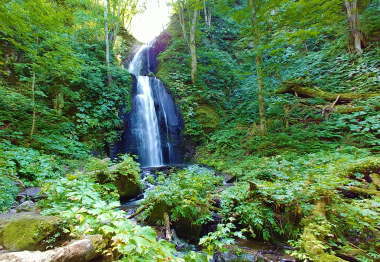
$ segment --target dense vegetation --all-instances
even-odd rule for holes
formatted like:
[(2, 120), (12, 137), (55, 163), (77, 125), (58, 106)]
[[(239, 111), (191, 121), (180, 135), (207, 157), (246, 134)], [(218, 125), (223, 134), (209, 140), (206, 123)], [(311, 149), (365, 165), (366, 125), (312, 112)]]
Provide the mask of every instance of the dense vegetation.
[[(181, 170), (173, 169), (141, 180), (139, 165), (128, 155), (121, 157), (117, 163), (104, 158), (122, 129), (120, 116), (130, 107), (131, 77), (121, 66), (137, 42), (123, 27), (136, 12), (136, 1), (106, 0), (108, 14), (97, 0), (4, 0), (0, 11), (0, 212), (6, 212), (17, 205), (16, 197), (25, 187), (36, 186), (43, 188), (43, 199), (37, 203), (42, 214), (59, 217), (62, 222), (56, 234), (47, 240), (51, 243), (97, 234), (102, 235), (104, 255), (112, 260), (131, 261), (205, 261), (216, 252), (225, 251), (238, 237), (291, 245), (290, 254), (301, 261), (378, 261), (380, 257), (379, 243), (380, 231), (379, 194), (380, 186), (380, 6), (377, 0), (288, 1), (284, 0), (178, 0), (173, 3), (174, 12), (167, 30), (170, 36), (166, 50), (160, 54), (157, 74), (174, 96), (184, 118), (186, 147), (193, 153), (190, 162), (209, 167), (191, 166)], [(175, 227), (179, 236), (199, 245), (204, 254), (192, 252), (178, 254), (173, 244), (163, 240), (158, 228)], [(147, 182), (153, 185), (133, 216), (142, 226), (127, 218), (125, 212), (118, 209), (120, 196), (128, 199), (142, 191)], [(217, 215), (219, 224), (212, 230), (205, 230), (205, 226), (215, 223)]]

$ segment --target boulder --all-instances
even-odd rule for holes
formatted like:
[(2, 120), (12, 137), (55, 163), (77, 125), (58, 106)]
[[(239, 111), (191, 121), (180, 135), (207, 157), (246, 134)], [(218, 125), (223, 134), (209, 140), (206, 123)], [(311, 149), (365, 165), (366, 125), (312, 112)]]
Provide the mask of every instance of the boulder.
[(31, 187), (27, 188), (18, 194), (16, 198), (18, 202), (19, 201), (21, 203), (27, 200), (31, 200), (35, 202), (43, 197), (40, 193), (41, 192), (41, 188), (39, 187)]
[(140, 185), (139, 181), (135, 180), (129, 176), (120, 175), (116, 183), (120, 197), (123, 200), (128, 200), (133, 198), (137, 196), (142, 192), (141, 187), (141, 183)]
[(19, 212), (30, 212), (35, 211), (36, 207), (35, 203), (33, 201), (27, 200), (29, 201), (26, 201), (22, 203), (18, 206), (16, 207), (16, 211)]
[(59, 219), (51, 216), (42, 216), (38, 214), (30, 212), (26, 212), (9, 215), (5, 217), (0, 217), (0, 245), (4, 247), (6, 250), (13, 251), (30, 250), (32, 251), (41, 249), (43, 245), (43, 241), (58, 230)]
[(193, 244), (197, 244), (201, 235), (202, 226), (201, 225), (193, 224), (191, 220), (186, 218), (182, 218), (177, 221), (173, 222), (174, 226), (173, 226), (179, 238), (185, 239), (186, 240)]
[(63, 262), (77, 262), (81, 261), (83, 262), (90, 261), (99, 256), (104, 248), (105, 248), (104, 241), (100, 235), (96, 235), (92, 236), (89, 236), (84, 239), (80, 240), (75, 240), (71, 242), (65, 246), (57, 248), (43, 252), (37, 251), (31, 251), (13, 252), (0, 254), (0, 262), (54, 262), (58, 261)]

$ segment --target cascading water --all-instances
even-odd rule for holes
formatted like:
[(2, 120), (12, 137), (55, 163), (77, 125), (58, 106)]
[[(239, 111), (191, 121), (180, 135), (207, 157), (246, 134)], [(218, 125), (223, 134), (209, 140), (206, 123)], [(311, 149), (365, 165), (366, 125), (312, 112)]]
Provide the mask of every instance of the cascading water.
[(150, 45), (143, 45), (135, 55), (129, 65), (128, 70), (134, 77), (135, 83), (132, 92), (132, 110), (124, 118), (125, 128), (123, 136), (113, 149), (112, 155), (124, 153), (130, 153), (138, 155), (138, 159), (142, 167), (157, 167), (167, 165), (179, 164), (183, 162), (182, 149), (182, 138), (181, 133), (183, 126), (183, 122), (180, 113), (171, 96), (167, 91), (160, 80), (149, 75), (154, 73), (156, 64), (154, 46)]
[(132, 126), (132, 134), (136, 137), (139, 155), (141, 159), (142, 165), (147, 166), (154, 167), (163, 165), (163, 161), (160, 135), (156, 113), (150, 77), (140, 75), (143, 67), (143, 58), (141, 57), (144, 53), (144, 50), (148, 48), (147, 46), (143, 46), (135, 56), (129, 67), (129, 72), (137, 77), (137, 89), (136, 94), (133, 99), (133, 102), (135, 114), (135, 120)]

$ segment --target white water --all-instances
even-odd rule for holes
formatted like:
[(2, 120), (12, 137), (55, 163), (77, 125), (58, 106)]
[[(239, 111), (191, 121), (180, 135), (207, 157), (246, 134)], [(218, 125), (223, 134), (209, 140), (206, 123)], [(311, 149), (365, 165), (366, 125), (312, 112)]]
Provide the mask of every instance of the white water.
[(163, 165), (163, 155), (161, 145), (160, 133), (157, 118), (154, 102), (151, 81), (150, 77), (141, 75), (141, 71), (143, 67), (144, 61), (143, 55), (147, 53), (143, 51), (149, 47), (145, 45), (137, 52), (129, 66), (129, 72), (135, 75), (137, 80), (137, 91), (135, 99), (136, 121), (136, 129), (133, 129), (138, 140), (138, 148), (139, 154), (143, 161), (142, 165), (145, 167), (155, 167)]

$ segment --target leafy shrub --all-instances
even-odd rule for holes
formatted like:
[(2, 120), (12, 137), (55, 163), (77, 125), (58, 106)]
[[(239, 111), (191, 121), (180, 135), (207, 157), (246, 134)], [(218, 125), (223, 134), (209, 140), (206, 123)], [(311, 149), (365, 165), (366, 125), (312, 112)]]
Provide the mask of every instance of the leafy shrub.
[(235, 243), (235, 238), (245, 239), (243, 234), (244, 230), (239, 232), (236, 227), (233, 223), (233, 218), (229, 223), (223, 224), (218, 224), (217, 230), (208, 234), (208, 235), (201, 238), (199, 243), (204, 249), (208, 254), (213, 254), (218, 251), (224, 252), (228, 250), (226, 247), (231, 245)]
[(168, 178), (162, 177), (158, 177), (158, 185), (151, 190), (148, 191), (146, 197), (142, 203), (142, 205), (146, 208), (142, 214), (143, 218), (147, 219), (152, 216), (157, 220), (162, 222), (163, 216), (163, 212), (167, 212), (172, 221), (177, 221), (182, 218), (188, 219), (195, 224), (202, 224), (210, 220), (212, 207), (212, 194), (218, 184), (222, 181), (221, 177), (215, 176), (214, 172), (208, 169), (197, 166), (192, 166), (172, 174)]
[(8, 142), (0, 143), (0, 173), (16, 176), (23, 180), (26, 185), (37, 185), (44, 181), (60, 176), (64, 172), (63, 164), (71, 165), (76, 163), (68, 161), (64, 161), (57, 156), (41, 154), (39, 151), (29, 148), (14, 146)]
[[(232, 218), (236, 227), (244, 229), (248, 236), (270, 240), (287, 239), (300, 239), (299, 235), (308, 224), (304, 219), (310, 216), (316, 201), (320, 199), (328, 199), (326, 210), (326, 222), (329, 226), (329, 231), (332, 237), (320, 238), (319, 243), (323, 246), (323, 250), (330, 250), (343, 247), (355, 239), (354, 245), (360, 246), (360, 249), (367, 250), (372, 254), (368, 261), (377, 256), (374, 241), (378, 232), (378, 196), (360, 196), (356, 198), (344, 198), (340, 190), (351, 186), (361, 188), (366, 192), (371, 191), (374, 186), (365, 180), (369, 174), (377, 172), (379, 167), (378, 158), (370, 155), (367, 150), (347, 146), (343, 146), (333, 152), (327, 151), (304, 155), (288, 154), (281, 156), (266, 157), (252, 156), (229, 157), (221, 156), (217, 153), (201, 157), (202, 162), (214, 166), (220, 170), (237, 176), (237, 183), (232, 187), (228, 188), (222, 192), (221, 212), (225, 222)], [(307, 254), (301, 252), (296, 254), (306, 259)], [(292, 243), (301, 250), (302, 243)]]
[(19, 191), (18, 187), (17, 186), (13, 180), (7, 177), (3, 175), (0, 176), (0, 212), (2, 212), (6, 211), (12, 206), (15, 201), (15, 198)]
[(72, 236), (80, 236), (84, 234), (102, 234), (106, 242), (110, 240), (111, 246), (109, 252), (113, 252), (116, 259), (120, 259), (120, 261), (181, 261), (173, 257), (175, 250), (171, 244), (162, 240), (158, 240), (155, 231), (151, 228), (138, 226), (131, 221), (125, 218), (125, 212), (116, 209), (120, 204), (117, 200), (118, 194), (111, 194), (100, 185), (95, 183), (89, 176), (82, 176), (69, 175), (45, 186), (44, 191), (47, 195), (47, 199), (40, 201), (39, 204), (43, 209), (42, 213), (46, 215), (55, 215), (61, 217), (65, 222), (64, 226), (66, 232), (70, 232)]

